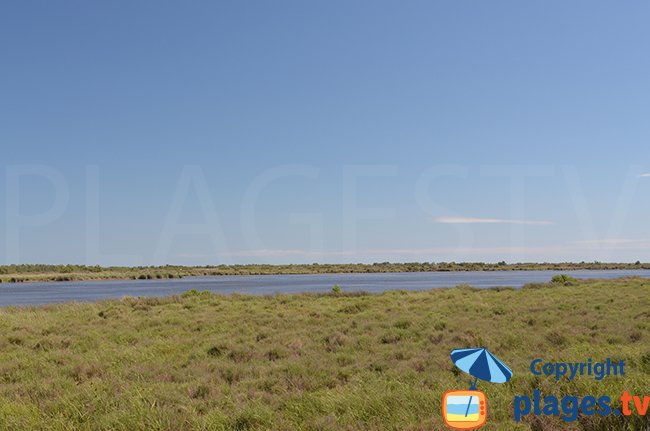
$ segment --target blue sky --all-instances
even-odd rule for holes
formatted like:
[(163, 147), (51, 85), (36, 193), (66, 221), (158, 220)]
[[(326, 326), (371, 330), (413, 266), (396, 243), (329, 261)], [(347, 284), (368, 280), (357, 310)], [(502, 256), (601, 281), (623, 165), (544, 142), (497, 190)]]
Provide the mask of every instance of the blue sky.
[(0, 140), (2, 144), (0, 202), (0, 263), (197, 264), (264, 262), (486, 261), (650, 261), (650, 175), (650, 84), (649, 29), (650, 4), (643, 2), (454, 2), (431, 1), (389, 2), (377, 1), (275, 2), (5, 2), (0, 7)]

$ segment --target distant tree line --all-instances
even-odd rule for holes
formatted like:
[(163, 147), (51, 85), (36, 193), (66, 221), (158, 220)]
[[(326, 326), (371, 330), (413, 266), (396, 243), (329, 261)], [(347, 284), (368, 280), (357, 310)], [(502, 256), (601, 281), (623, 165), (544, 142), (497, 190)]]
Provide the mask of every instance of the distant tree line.
[(289, 264), (285, 265), (255, 264), (184, 266), (168, 265), (164, 266), (108, 267), (81, 265), (58, 265), (36, 264), (5, 265), (0, 267), (0, 275), (58, 275), (60, 279), (128, 278), (140, 279), (155, 278), (168, 278), (188, 276), (247, 275), (284, 274), (342, 273), (428, 272), (453, 271), (503, 271), (526, 270), (553, 270), (560, 271), (581, 270), (642, 269), (650, 269), (650, 263), (639, 262), (631, 263), (575, 262), (549, 263), (508, 263), (501, 261), (497, 263), (471, 262), (406, 262), (398, 263), (384, 262), (368, 264), (361, 263), (347, 264)]

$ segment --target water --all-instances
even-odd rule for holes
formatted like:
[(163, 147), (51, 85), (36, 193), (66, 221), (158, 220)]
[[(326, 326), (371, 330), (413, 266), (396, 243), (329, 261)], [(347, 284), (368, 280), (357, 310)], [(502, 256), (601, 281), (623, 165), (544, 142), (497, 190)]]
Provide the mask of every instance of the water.
[(317, 292), (329, 292), (334, 284), (340, 285), (345, 292), (355, 291), (378, 292), (401, 289), (408, 290), (423, 290), (467, 284), (480, 288), (503, 286), (520, 287), (527, 283), (549, 281), (554, 275), (565, 273), (577, 278), (614, 278), (631, 276), (650, 277), (650, 270), (580, 270), (578, 271), (493, 271), (394, 273), (283, 275), (196, 277), (166, 280), (138, 280), (67, 282), (0, 284), (0, 306), (21, 305), (37, 305), (73, 301), (88, 302), (111, 298), (120, 298), (126, 296), (164, 296), (182, 293), (190, 289), (205, 290), (221, 294), (239, 293), (244, 294), (263, 294)]

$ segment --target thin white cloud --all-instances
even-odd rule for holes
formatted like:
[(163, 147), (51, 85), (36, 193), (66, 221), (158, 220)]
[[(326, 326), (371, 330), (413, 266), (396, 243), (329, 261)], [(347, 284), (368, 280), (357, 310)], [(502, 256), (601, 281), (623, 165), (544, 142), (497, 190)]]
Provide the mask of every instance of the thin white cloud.
[(554, 222), (539, 220), (522, 220), (504, 219), (492, 218), (470, 217), (437, 217), (432, 220), (438, 223), (449, 224), (506, 224), (529, 225), (552, 225)]
[(646, 178), (650, 177), (650, 173), (644, 173), (638, 176), (641, 178)]

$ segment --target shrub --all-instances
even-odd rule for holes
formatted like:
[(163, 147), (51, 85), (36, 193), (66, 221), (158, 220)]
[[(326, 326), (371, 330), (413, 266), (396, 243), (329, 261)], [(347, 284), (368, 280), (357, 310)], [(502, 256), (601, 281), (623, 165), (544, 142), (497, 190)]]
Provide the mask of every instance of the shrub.
[(21, 345), (23, 344), (23, 340), (21, 337), (15, 336), (10, 336), (8, 337), (8, 341), (10, 344), (17, 345)]
[(444, 336), (445, 335), (441, 332), (439, 332), (429, 335), (429, 341), (433, 344), (438, 344), (443, 340)]
[(631, 342), (636, 342), (640, 341), (643, 337), (642, 333), (638, 331), (634, 331), (636, 332), (632, 332), (629, 336)]
[(229, 359), (237, 363), (248, 362), (253, 358), (253, 352), (246, 348), (237, 348), (230, 351), (228, 355)]
[(643, 372), (646, 373), (650, 374), (650, 351), (648, 351), (648, 352), (642, 355), (640, 359), (640, 367)]
[(266, 355), (268, 360), (271, 361), (275, 361), (280, 359), (286, 356), (284, 352), (281, 350), (277, 348), (273, 348), (268, 351)]
[(559, 331), (557, 329), (546, 334), (546, 339), (551, 345), (556, 346), (562, 346), (566, 344), (567, 340), (567, 338)]
[(73, 272), (74, 268), (70, 265), (66, 265), (60, 268), (59, 269), (59, 273), (69, 273)]
[(382, 344), (395, 344), (401, 341), (402, 339), (402, 333), (398, 331), (391, 330), (387, 330), (381, 337), (380, 340)]
[(208, 386), (201, 384), (202, 385), (198, 385), (195, 389), (191, 389), (189, 394), (191, 398), (196, 399), (204, 399), (208, 397), (210, 393), (210, 389)]
[(214, 357), (218, 357), (222, 355), (224, 352), (225, 348), (222, 346), (215, 345), (215, 346), (210, 347), (207, 351), (208, 356)]
[(399, 329), (407, 329), (411, 326), (411, 322), (409, 320), (405, 319), (402, 319), (395, 322), (394, 327), (398, 328)]
[(566, 286), (572, 285), (577, 283), (578, 280), (576, 278), (569, 276), (565, 274), (558, 274), (560, 275), (553, 276), (551, 280), (552, 283), (558, 284), (562, 284)]
[(339, 347), (343, 346), (346, 342), (347, 338), (343, 333), (335, 332), (325, 337), (324, 341), (326, 350), (329, 352), (333, 352), (337, 351)]
[(342, 293), (342, 289), (340, 285), (337, 284), (332, 287), (332, 293), (336, 295), (338, 295)]
[(362, 304), (356, 303), (357, 304), (353, 304), (345, 306), (338, 310), (339, 312), (349, 314), (355, 314), (360, 312), (364, 310), (367, 306), (366, 304)]

